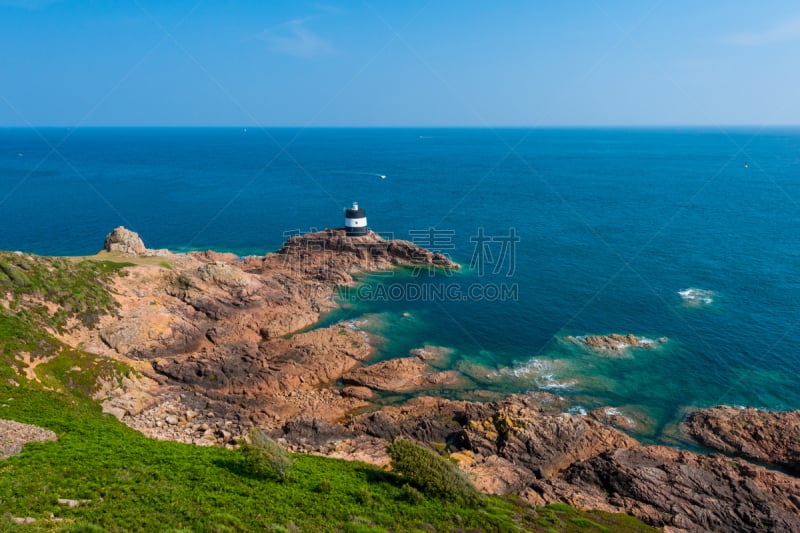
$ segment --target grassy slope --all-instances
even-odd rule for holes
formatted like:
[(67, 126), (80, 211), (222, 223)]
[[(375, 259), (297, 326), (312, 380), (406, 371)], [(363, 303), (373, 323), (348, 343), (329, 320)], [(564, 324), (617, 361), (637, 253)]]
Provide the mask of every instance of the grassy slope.
[[(114, 305), (103, 284), (124, 265), (114, 263), (87, 261), (77, 262), (0, 253), (0, 289), (11, 295), (11, 310), (0, 309), (0, 417), (31, 423), (54, 430), (60, 438), (56, 442), (28, 444), (21, 455), (0, 462), (0, 531), (70, 530), (75, 531), (179, 531), (425, 531), (428, 523), (441, 531), (477, 529), (483, 531), (650, 531), (628, 516), (578, 512), (567, 506), (552, 506), (535, 511), (506, 499), (490, 498), (478, 509), (459, 507), (431, 496), (422, 503), (413, 504), (404, 499), (401, 478), (367, 465), (304, 455), (297, 456), (289, 481), (283, 483), (247, 473), (240, 452), (150, 440), (106, 414), (87, 395), (93, 391), (96, 378), (123, 375), (131, 370), (120, 363), (63, 345), (44, 330), (65, 328), (70, 317), (90, 325), (99, 313), (113, 312)], [(23, 365), (15, 357), (19, 350), (50, 359), (35, 369), (41, 383), (26, 380), (17, 372)], [(59, 303), (60, 311), (53, 312), (27, 299), (28, 295)], [(75, 509), (57, 504), (59, 498), (89, 500)], [(10, 521), (11, 516), (38, 518), (33, 525), (18, 525)], [(52, 514), (64, 522), (47, 520)], [(9, 377), (21, 385), (12, 387)]]

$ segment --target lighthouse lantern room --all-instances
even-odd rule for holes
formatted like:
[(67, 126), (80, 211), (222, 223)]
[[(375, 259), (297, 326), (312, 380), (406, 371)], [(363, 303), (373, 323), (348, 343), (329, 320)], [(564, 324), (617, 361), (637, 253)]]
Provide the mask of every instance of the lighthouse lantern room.
[(358, 202), (354, 202), (351, 208), (347, 208), (345, 211), (345, 228), (347, 236), (355, 236), (366, 235), (368, 231), (367, 224), (366, 211), (358, 206)]

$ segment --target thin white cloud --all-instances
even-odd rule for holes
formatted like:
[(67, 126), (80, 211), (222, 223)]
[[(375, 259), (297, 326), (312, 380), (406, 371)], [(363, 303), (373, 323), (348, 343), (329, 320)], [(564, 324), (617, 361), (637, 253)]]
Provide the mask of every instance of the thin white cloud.
[(270, 51), (306, 59), (328, 55), (336, 51), (334, 46), (328, 41), (309, 28), (307, 24), (309, 18), (295, 19), (263, 31), (257, 35), (257, 39), (264, 41)]
[(771, 27), (759, 31), (745, 32), (738, 33), (726, 36), (723, 40), (726, 44), (730, 44), (742, 46), (760, 46), (789, 41), (800, 40), (800, 17), (792, 17), (794, 18), (785, 19), (775, 24)]

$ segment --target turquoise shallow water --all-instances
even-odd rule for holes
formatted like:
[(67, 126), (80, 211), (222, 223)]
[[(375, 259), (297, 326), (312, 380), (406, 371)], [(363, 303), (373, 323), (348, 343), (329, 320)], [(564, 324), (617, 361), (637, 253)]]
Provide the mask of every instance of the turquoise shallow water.
[[(798, 335), (800, 327), (800, 130), (626, 130), (324, 129), (304, 130), (176, 129), (0, 130), (0, 203), (4, 216), (0, 249), (19, 249), (42, 254), (86, 254), (96, 252), (108, 230), (122, 223), (140, 233), (149, 247), (180, 250), (213, 248), (251, 255), (277, 249), (287, 232), (342, 225), (342, 209), (356, 199), (367, 211), (371, 228), (441, 249), (466, 268), (453, 276), (404, 273), (363, 278), (368, 291), (342, 293), (344, 307), (326, 320), (357, 320), (380, 339), (379, 358), (400, 356), (426, 343), (451, 348), (449, 365), (473, 375), (477, 387), (499, 391), (548, 389), (568, 398), (576, 410), (611, 404), (640, 421), (640, 435), (658, 440), (688, 406), (724, 403), (777, 409), (800, 408)], [(652, 350), (636, 349), (616, 358), (598, 355), (563, 337), (615, 332), (670, 339)], [(503, 249), (511, 229), (520, 241)], [(431, 292), (425, 299), (415, 288)]]

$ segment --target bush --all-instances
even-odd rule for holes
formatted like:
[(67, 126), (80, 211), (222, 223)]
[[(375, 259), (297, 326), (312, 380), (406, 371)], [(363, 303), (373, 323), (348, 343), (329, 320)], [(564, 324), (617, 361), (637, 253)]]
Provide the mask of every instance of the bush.
[(387, 450), (391, 458), (391, 463), (393, 470), (425, 493), (432, 494), (453, 501), (469, 505), (477, 505), (482, 499), (481, 495), (464, 474), (452, 462), (430, 450), (416, 445), (407, 440), (399, 439), (388, 446)]
[(273, 475), (285, 482), (288, 477), (292, 463), (292, 459), (287, 451), (268, 436), (265, 432), (258, 428), (252, 428), (248, 434), (249, 442), (242, 442), (241, 449), (247, 466), (251, 472), (260, 475)]
[(410, 484), (406, 483), (401, 488), (402, 498), (409, 503), (413, 505), (421, 505), (425, 500), (424, 495), (418, 490)]
[(356, 490), (355, 495), (356, 500), (361, 506), (368, 507), (373, 504), (373, 497), (371, 492), (367, 488), (363, 487)]
[(316, 488), (316, 492), (323, 494), (331, 494), (334, 490), (334, 486), (328, 479), (322, 479), (318, 484)]

